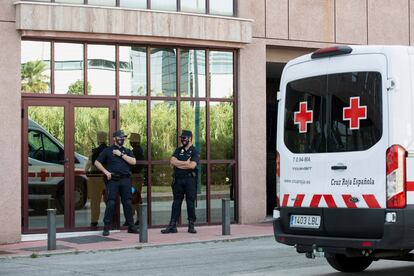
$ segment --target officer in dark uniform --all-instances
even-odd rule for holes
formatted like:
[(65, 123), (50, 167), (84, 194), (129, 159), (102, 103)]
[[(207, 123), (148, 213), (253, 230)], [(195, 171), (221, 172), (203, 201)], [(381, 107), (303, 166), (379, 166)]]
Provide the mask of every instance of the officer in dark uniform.
[[(113, 216), (117, 194), (119, 193), (123, 207), (128, 226), (128, 233), (138, 233), (138, 230), (133, 221), (132, 205), (131, 200), (132, 196), (131, 192), (130, 169), (130, 165), (136, 165), (136, 160), (131, 150), (123, 147), (126, 136), (120, 129), (113, 133), (114, 144), (106, 148), (98, 157), (95, 162), (95, 166), (104, 173), (107, 179), (106, 185), (107, 199), (106, 208), (104, 218), (104, 226), (103, 235), (108, 236), (111, 223)], [(101, 164), (106, 164), (106, 168)]]
[(188, 232), (193, 234), (197, 233), (194, 227), (194, 224), (196, 220), (195, 207), (195, 202), (197, 190), (196, 182), (197, 172), (197, 166), (199, 162), (199, 153), (196, 148), (192, 144), (192, 132), (188, 130), (183, 130), (180, 137), (182, 146), (177, 148), (174, 152), (170, 160), (170, 165), (174, 168), (173, 191), (173, 200), (171, 218), (170, 222), (167, 228), (160, 231), (164, 234), (171, 233), (177, 233), (177, 229), (176, 225), (181, 213), (181, 205), (185, 195), (186, 199), (188, 219), (189, 219)]

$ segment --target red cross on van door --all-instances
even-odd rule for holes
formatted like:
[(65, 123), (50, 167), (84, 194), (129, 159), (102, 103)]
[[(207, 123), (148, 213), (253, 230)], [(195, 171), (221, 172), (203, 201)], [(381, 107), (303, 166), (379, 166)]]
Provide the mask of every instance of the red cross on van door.
[(308, 123), (312, 123), (313, 119), (313, 112), (312, 110), (308, 110), (307, 106), (307, 102), (300, 102), (299, 109), (299, 111), (295, 112), (294, 113), (294, 124), (298, 124), (299, 126), (299, 132), (302, 133), (306, 133), (307, 131), (307, 125)]
[(43, 182), (45, 182), (47, 177), (51, 176), (49, 175), (51, 174), (47, 173), (45, 168), (42, 168), (40, 172), (41, 173), (37, 173), (37, 177), (40, 177), (40, 181)]
[(350, 100), (350, 106), (348, 107), (343, 108), (343, 120), (349, 120), (350, 122), (350, 129), (352, 130), (356, 130), (360, 128), (360, 120), (368, 118), (367, 117), (367, 106), (361, 106), (360, 103), (360, 97), (351, 97)]

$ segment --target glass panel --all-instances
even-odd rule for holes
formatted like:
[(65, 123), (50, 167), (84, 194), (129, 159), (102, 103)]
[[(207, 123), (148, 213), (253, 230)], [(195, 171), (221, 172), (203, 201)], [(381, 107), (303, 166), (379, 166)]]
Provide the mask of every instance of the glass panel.
[(88, 0), (88, 5), (107, 6), (116, 6), (116, 0)]
[(147, 96), (147, 61), (146, 48), (142, 47), (126, 47), (122, 46), (119, 48), (120, 62), (120, 95), (133, 96)]
[(234, 164), (211, 164), (211, 183), (210, 187), (211, 205), (211, 223), (220, 222), (222, 221), (222, 199), (231, 199), (230, 206), (230, 214), (231, 221), (234, 221), (234, 177), (235, 175)]
[(202, 13), (206, 13), (206, 0), (181, 0), (181, 11), (185, 12)]
[(221, 15), (229, 16), (233, 16), (234, 14), (233, 4), (234, 0), (209, 0), (210, 2), (210, 14)]
[(31, 93), (50, 93), (50, 78), (51, 74), (50, 70), (51, 66), (51, 42), (26, 41), (21, 41), (21, 88), (22, 92)]
[(152, 48), (151, 51), (151, 96), (176, 96), (176, 50), (172, 48)]
[(233, 98), (233, 86), (233, 53), (228, 52), (210, 51), (210, 88), (211, 98)]
[(76, 160), (75, 165), (75, 185), (74, 190), (75, 222), (75, 226), (79, 227), (84, 226), (97, 226), (97, 222), (102, 222), (105, 209), (105, 205), (103, 199), (105, 188), (104, 176), (93, 164), (99, 154), (109, 143), (109, 108), (103, 107), (74, 107), (75, 117), (75, 128), (74, 133), (75, 155)]
[(195, 147), (199, 150), (200, 154), (200, 159), (207, 159), (206, 150), (206, 106), (205, 102), (195, 102), (181, 101), (181, 128), (184, 129), (191, 130), (193, 133), (193, 143)]
[(284, 140), (285, 144), (289, 150), (295, 153), (305, 153), (326, 152), (326, 139), (325, 132), (326, 116), (324, 111), (326, 105), (325, 96), (327, 89), (327, 76), (317, 76), (293, 81), (287, 84), (285, 104)]
[(151, 0), (151, 9), (157, 10), (172, 11), (176, 11), (177, 9), (177, 1), (175, 0)]
[(29, 125), (28, 126), (28, 182), (29, 229), (47, 228), (47, 217), (46, 210), (48, 207), (57, 208), (56, 224), (58, 228), (64, 226), (64, 168), (63, 164), (64, 158), (64, 107), (40, 106), (32, 106), (28, 108)]
[(84, 4), (84, 0), (56, 0), (53, 2), (60, 3), (64, 3), (79, 4)]
[(352, 72), (348, 73), (344, 73), (328, 75), (328, 98), (331, 102), (329, 134), (327, 141), (328, 152), (358, 151), (362, 151), (370, 148), (378, 142), (382, 136), (382, 85), (381, 74), (377, 72)]
[(54, 82), (55, 88), (54, 92), (57, 94), (63, 94), (84, 95), (84, 63), (83, 44), (65, 43), (54, 43), (55, 49), (55, 76)]
[(151, 136), (152, 134), (151, 149), (152, 159), (157, 160), (169, 160), (173, 153), (175, 149), (177, 144), (176, 107), (176, 101), (151, 101)]
[(135, 154), (136, 160), (147, 160), (147, 102), (139, 100), (120, 100), (120, 115), (121, 129), (127, 134), (129, 139), (126, 140), (126, 146), (133, 149), (136, 147), (138, 151), (136, 152), (142, 152), (139, 155)]
[(151, 186), (151, 210), (152, 214), (151, 225), (163, 225), (168, 224), (171, 216), (171, 209), (173, 198), (171, 185), (172, 183), (172, 173), (173, 171), (170, 165), (153, 165), (151, 168), (152, 181)]
[(205, 64), (205, 50), (192, 50), (182, 49), (180, 57), (180, 89), (181, 97), (206, 97), (206, 80), (205, 73), (206, 69)]
[(233, 115), (234, 111), (232, 103), (222, 102), (221, 103), (215, 102), (210, 102), (210, 113), (211, 131), (210, 135), (211, 147), (211, 159), (218, 159), (220, 160), (225, 159), (229, 160), (234, 159), (234, 130)]
[(115, 63), (115, 46), (109, 45), (88, 45), (88, 94), (95, 95), (115, 95), (115, 72), (116, 68)]
[[(200, 164), (198, 167), (197, 190), (196, 213), (196, 224), (203, 224), (207, 223), (207, 186), (207, 164)], [(184, 198), (184, 202), (182, 205), (181, 217), (182, 219), (182, 224), (187, 224), (188, 220), (187, 207)]]
[(139, 8), (146, 9), (147, 7), (147, 0), (120, 0), (120, 6), (122, 7)]

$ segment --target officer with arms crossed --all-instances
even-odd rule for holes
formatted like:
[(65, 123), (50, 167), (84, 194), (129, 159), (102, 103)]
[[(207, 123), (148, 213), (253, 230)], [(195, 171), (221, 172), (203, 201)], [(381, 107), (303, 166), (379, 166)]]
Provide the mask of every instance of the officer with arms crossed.
[(170, 222), (167, 228), (160, 231), (164, 234), (171, 233), (177, 233), (177, 229), (176, 225), (181, 213), (181, 205), (185, 195), (186, 199), (188, 219), (189, 219), (188, 232), (193, 234), (197, 233), (194, 227), (195, 219), (196, 221), (195, 208), (195, 202), (197, 190), (196, 184), (197, 170), (197, 166), (199, 162), (199, 154), (196, 148), (192, 144), (192, 132), (188, 130), (183, 130), (180, 137), (182, 146), (177, 148), (174, 152), (170, 160), (170, 164), (174, 169), (173, 192), (173, 200), (171, 218)]
[[(128, 227), (128, 233), (138, 233), (138, 230), (133, 221), (132, 205), (131, 200), (132, 196), (131, 191), (131, 187), (130, 174), (131, 176), (130, 165), (136, 165), (136, 160), (131, 150), (123, 147), (126, 136), (120, 129), (113, 133), (114, 144), (106, 149), (100, 154), (95, 162), (96, 167), (105, 174), (107, 180), (106, 185), (107, 197), (107, 201), (104, 219), (104, 226), (103, 235), (108, 236), (111, 223), (115, 207), (116, 197), (119, 192), (122, 204)], [(106, 169), (102, 164), (106, 164)]]

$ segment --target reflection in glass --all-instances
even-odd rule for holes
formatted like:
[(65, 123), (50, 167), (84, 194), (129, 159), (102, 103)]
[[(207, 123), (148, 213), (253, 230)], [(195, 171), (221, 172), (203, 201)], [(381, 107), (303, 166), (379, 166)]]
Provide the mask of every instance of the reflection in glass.
[(200, 13), (206, 13), (206, 0), (181, 0), (181, 11), (185, 12)]
[[(64, 157), (64, 107), (40, 106), (30, 106), (28, 109), (28, 116), (29, 120), (27, 136), (28, 146), (28, 178), (26, 182), (28, 185), (29, 229), (47, 228), (47, 217), (46, 210), (48, 207), (57, 209), (56, 223), (57, 227), (64, 227), (64, 167), (63, 163)], [(83, 161), (81, 159), (78, 164)]]
[(109, 134), (109, 108), (85, 107), (75, 107), (75, 128), (74, 133), (75, 155), (79, 156), (82, 155), (87, 161), (83, 168), (79, 168), (75, 165), (74, 197), (73, 197), (75, 209), (75, 226), (79, 227), (84, 226), (92, 226), (96, 227), (98, 222), (102, 221), (105, 209), (105, 205), (103, 201), (103, 197), (105, 190), (104, 176), (93, 164), (94, 160), (97, 156), (92, 152), (102, 151), (105, 145), (110, 145), (108, 140)]
[[(127, 144), (138, 140), (143, 152), (142, 160), (147, 160), (147, 102), (140, 100), (120, 100), (120, 119), (121, 129), (128, 135), (128, 139), (126, 141), (126, 146), (131, 149), (131, 144)], [(132, 138), (131, 135), (132, 133), (135, 133)], [(136, 155), (137, 161), (140, 160)]]
[(147, 0), (120, 0), (120, 7), (138, 8), (145, 9), (147, 8)]
[(181, 97), (206, 97), (206, 80), (205, 73), (206, 69), (205, 62), (205, 50), (192, 50), (182, 49), (180, 57), (180, 89)]
[(61, 94), (84, 95), (84, 77), (83, 44), (65, 43), (55, 43), (55, 59), (54, 84), (55, 88), (54, 92), (57, 94)]
[(191, 130), (193, 133), (193, 143), (200, 153), (200, 159), (207, 159), (206, 152), (206, 106), (205, 102), (195, 102), (181, 101), (181, 128)]
[(88, 0), (88, 4), (90, 5), (105, 6), (116, 6), (116, 0)]
[(210, 14), (219, 15), (232, 16), (234, 15), (234, 11), (233, 4), (234, 0), (210, 0)]
[(211, 131), (210, 135), (211, 147), (211, 159), (221, 160), (224, 159), (229, 160), (234, 159), (234, 133), (233, 112), (234, 112), (232, 103), (224, 102), (210, 102), (210, 113)]
[(176, 11), (177, 9), (177, 1), (175, 0), (151, 0), (151, 9), (157, 10), (172, 11)]
[(169, 223), (171, 214), (171, 206), (173, 199), (171, 183), (172, 185), (172, 168), (168, 165), (153, 165), (151, 168), (151, 175), (152, 179), (151, 186), (151, 210), (152, 214), (151, 225), (164, 225)]
[(235, 167), (234, 164), (211, 164), (211, 180), (210, 187), (211, 209), (211, 222), (213, 223), (222, 221), (222, 199), (230, 199), (230, 217), (231, 221), (234, 221), (234, 200), (235, 196), (234, 191)]
[(88, 87), (88, 94), (95, 95), (115, 95), (115, 72), (116, 68), (115, 63), (115, 46), (109, 45), (88, 45), (88, 86), (90, 86), (90, 90)]
[(169, 160), (172, 154), (176, 147), (177, 143), (176, 108), (176, 101), (151, 101), (151, 136), (152, 134), (151, 149), (152, 159), (157, 160)]
[(151, 48), (151, 96), (175, 96), (176, 94), (176, 50), (172, 48)]
[(233, 98), (233, 53), (231, 52), (211, 51), (209, 56), (210, 64), (210, 82), (211, 98)]
[(56, 0), (53, 2), (60, 3), (64, 3), (79, 4), (84, 4), (84, 0)]
[(120, 95), (133, 96), (145, 96), (147, 93), (147, 69), (146, 48), (142, 47), (126, 47), (122, 46), (119, 48), (120, 66)]
[[(207, 169), (207, 165), (201, 163), (198, 167), (197, 188), (197, 196), (196, 219), (196, 224), (203, 224), (207, 223)], [(182, 224), (187, 224), (188, 222), (187, 207), (184, 199), (182, 206), (181, 216), (182, 220)]]
[(27, 93), (50, 93), (50, 82), (51, 44), (50, 42), (28, 41), (21, 41), (21, 91)]

